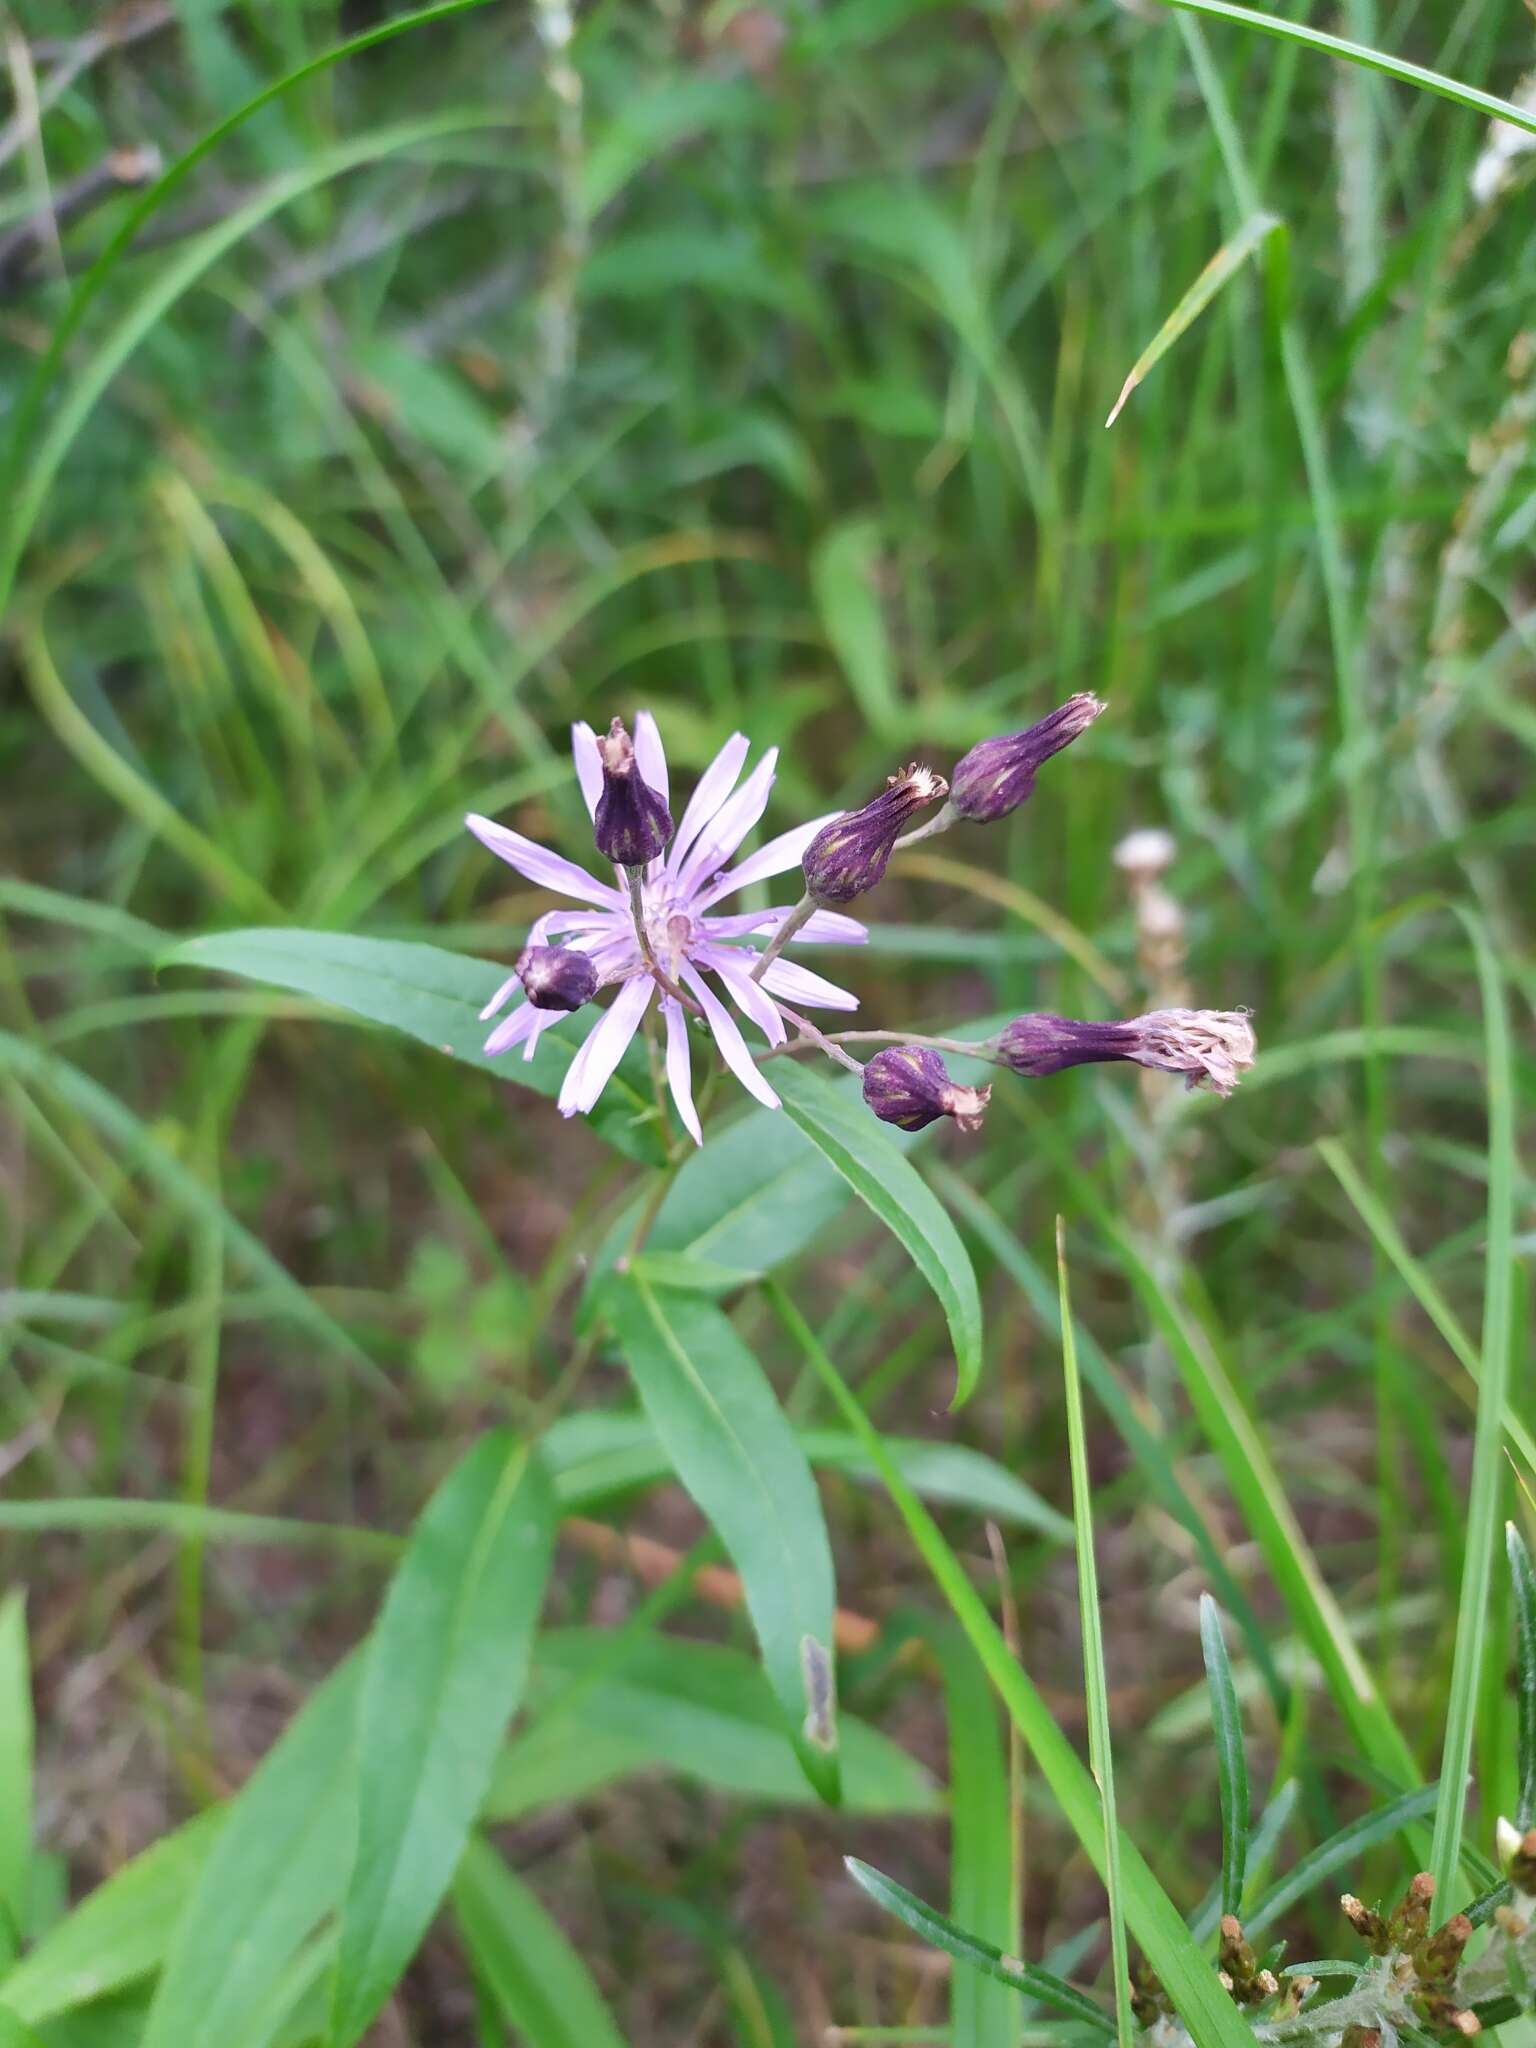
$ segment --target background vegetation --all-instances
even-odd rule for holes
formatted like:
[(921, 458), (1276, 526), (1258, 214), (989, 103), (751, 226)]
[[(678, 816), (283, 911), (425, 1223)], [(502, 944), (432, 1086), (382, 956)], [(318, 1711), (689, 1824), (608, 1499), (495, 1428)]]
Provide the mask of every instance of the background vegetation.
[[(985, 1369), (959, 1415), (945, 1318), (903, 1252), (788, 1128), (767, 1164), (759, 1125), (701, 1197), (718, 1265), (776, 1272), (884, 1435), (984, 1456), (908, 1462), (968, 1579), (1008, 1627), (1059, 1728), (1088, 1747), (1054, 1248), (1059, 1213), (1070, 1252), (1120, 1817), (1181, 1910), (1198, 1911), (1223, 1863), (1197, 1596), (1222, 1603), (1254, 1778), (1249, 1893), (1440, 1766), (1448, 1702), (1472, 1722), (1474, 1860), (1518, 1797), (1510, 1587), (1498, 1572), (1466, 1622), (1466, 1536), (1528, 1509), (1530, 1192), (1510, 1123), (1532, 1080), (1530, 564), (1536, 371), (1529, 185), (1516, 158), (1473, 190), (1480, 116), (1246, 28), (1101, 0), (588, 6), (567, 49), (561, 0), (459, 9), (311, 71), (221, 136), (253, 94), (404, 10), (335, 0), (87, 7), (22, 0), (9, 11), (0, 305), (10, 417), (0, 831), (0, 1525), (12, 1600), (0, 1625), (0, 1948), (26, 1949), (78, 1898), (178, 1826), (122, 1929), (0, 1989), (27, 2041), (189, 2040), (147, 2002), (175, 1915), (198, 1899), (176, 1996), (209, 2041), (326, 2040), (325, 1950), (304, 1942), (338, 1884), (330, 1780), (352, 1681), (328, 1687), (271, 1795), (301, 1830), (194, 1895), (221, 1804), (374, 1619), (398, 1538), (467, 1449), (551, 1430), (560, 1526), (523, 1714), (445, 1915), (376, 2023), (378, 2043), (1017, 2042), (1027, 2008), (903, 1935), (843, 1872), (861, 1855), (1005, 1947), (1109, 1984), (1103, 1888), (1033, 1764), (1009, 1749), (988, 1682), (789, 1328), (761, 1295), (725, 1304), (815, 1450), (838, 1573), (846, 1807), (817, 1807), (761, 1677), (737, 1582), (634, 1413), (621, 1356), (583, 1302), (589, 1263), (635, 1194), (634, 1162), (540, 1097), (294, 996), (158, 964), (179, 940), (227, 927), (297, 925), (508, 960), (542, 899), (490, 864), (460, 826), (473, 808), (586, 857), (565, 729), (649, 705), (685, 782), (733, 728), (784, 748), (769, 830), (866, 795), (902, 759), (936, 763), (1090, 688), (1110, 707), (1012, 822), (923, 848), (870, 901), (871, 949), (836, 960), (877, 1020), (955, 1026), (1028, 1008), (1127, 1015), (1175, 992), (1256, 1012), (1261, 1062), (1226, 1106), (1114, 1068), (1000, 1086), (982, 1139), (935, 1133), (913, 1156), (968, 1244), (986, 1301)], [(1508, 95), (1532, 58), (1521, 9), (1345, 0), (1344, 32)], [(1426, 1858), (1433, 1794), (1274, 1912), (1296, 1955), (1355, 1955), (1329, 1898), (1392, 1893)], [(1281, 221), (1104, 431), (1123, 376), (1209, 257), (1262, 207)], [(1517, 1458), (1470, 1474), (1477, 1375), (1507, 1372)], [(1145, 825), (1176, 837), (1161, 926), (1112, 850)], [(515, 1659), (517, 1628), (468, 1585), (469, 1633)], [(154, 153), (178, 170), (122, 240)], [(474, 1451), (438, 1507), (473, 1509)], [(1488, 1654), (1452, 1680), (1458, 1621)]]

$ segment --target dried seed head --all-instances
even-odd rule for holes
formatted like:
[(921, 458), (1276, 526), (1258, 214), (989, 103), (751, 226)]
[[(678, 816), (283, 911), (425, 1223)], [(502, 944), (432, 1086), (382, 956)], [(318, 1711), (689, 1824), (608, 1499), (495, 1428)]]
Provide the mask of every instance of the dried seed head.
[(591, 1000), (598, 986), (597, 972), (589, 956), (568, 947), (537, 945), (526, 947), (517, 959), (515, 971), (522, 983), (530, 1004), (539, 1009), (572, 1012)]
[(625, 868), (643, 867), (663, 851), (673, 832), (673, 822), (665, 799), (647, 784), (637, 764), (633, 742), (620, 719), (614, 718), (608, 734), (596, 740), (603, 771), (603, 787), (593, 819), (598, 852)]
[(1022, 732), (985, 739), (969, 751), (956, 766), (951, 782), (951, 804), (960, 815), (975, 822), (993, 822), (1009, 814), (1031, 795), (1039, 766), (1086, 730), (1106, 708), (1100, 699), (1088, 692), (1074, 696), (1035, 725)]
[(1255, 1037), (1246, 1013), (1165, 1008), (1130, 1021), (1137, 1038), (1134, 1048), (1126, 1055), (1140, 1065), (1184, 1075), (1188, 1089), (1207, 1088), (1226, 1097), (1255, 1059)]
[(1137, 829), (1121, 839), (1113, 850), (1113, 862), (1134, 881), (1155, 881), (1170, 867), (1176, 855), (1176, 843), (1171, 834), (1160, 828), (1150, 827)]
[(951, 1117), (962, 1131), (972, 1132), (980, 1127), (991, 1088), (976, 1089), (953, 1082), (940, 1055), (929, 1047), (903, 1046), (883, 1049), (866, 1064), (863, 1079), (864, 1101), (879, 1119), (914, 1132), (944, 1117)]
[(887, 789), (859, 810), (847, 813), (822, 829), (811, 842), (802, 860), (806, 890), (819, 904), (832, 905), (849, 902), (882, 880), (895, 842), (912, 813), (946, 796), (948, 786), (942, 778), (926, 767), (915, 765), (888, 779)]

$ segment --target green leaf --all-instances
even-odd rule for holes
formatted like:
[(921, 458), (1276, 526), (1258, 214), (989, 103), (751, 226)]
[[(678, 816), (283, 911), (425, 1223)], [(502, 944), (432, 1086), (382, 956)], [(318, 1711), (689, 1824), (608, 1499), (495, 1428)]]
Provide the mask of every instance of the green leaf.
[(1488, 1142), (1487, 1232), (1481, 1357), (1463, 1564), (1430, 1867), (1437, 1885), (1437, 1920), (1445, 1916), (1459, 1864), (1477, 1703), (1489, 1628), (1495, 1551), (1504, 1484), (1503, 1419), (1509, 1396), (1512, 1308), (1515, 1154), (1513, 1072), (1503, 974), (1480, 921), (1461, 912), (1475, 951), (1485, 1027)]
[[(174, 947), (159, 964), (219, 971), (314, 996), (352, 1015), (402, 1031), (436, 1051), (551, 1099), (556, 1096), (572, 1058), (594, 1019), (586, 1016), (560, 1023), (544, 1035), (534, 1061), (525, 1063), (519, 1052), (491, 1059), (482, 1050), (488, 1027), (478, 1015), (506, 974), (507, 969), (424, 944), (282, 928), (252, 928), (191, 939)], [(631, 1052), (607, 1086), (589, 1121), (615, 1148), (644, 1163), (661, 1163), (665, 1149), (654, 1104), (640, 1079), (639, 1054)]]
[(501, 2018), (536, 2048), (624, 2048), (623, 2039), (581, 1956), (549, 1914), (488, 1843), (476, 1837), (465, 1852), (452, 1890), (455, 1917), (478, 1974)]
[(1105, 425), (1112, 426), (1135, 388), (1248, 258), (1272, 234), (1285, 232), (1284, 224), (1273, 214), (1261, 212), (1248, 219), (1208, 262), (1172, 310), (1128, 374)]
[(630, 1260), (628, 1270), (653, 1285), (716, 1298), (740, 1291), (761, 1277), (759, 1271), (727, 1266), (664, 1250), (642, 1251)]
[(877, 734), (894, 732), (901, 718), (896, 682), (896, 665), (881, 599), (882, 536), (876, 520), (858, 517), (834, 528), (817, 546), (811, 560), (811, 584), (823, 630), (842, 667), (865, 720)]
[(34, 1726), (24, 1593), (17, 1588), (0, 1601), (0, 1970), (18, 1954), (30, 1930), (29, 1900), (32, 1846)]
[[(681, 1774), (748, 1801), (799, 1804), (813, 1797), (788, 1736), (783, 1710), (756, 1659), (736, 1648), (651, 1632), (626, 1645), (618, 1661), (613, 1631), (574, 1628), (547, 1631), (539, 1638), (529, 1694), (534, 1716), (501, 1754), (483, 1810), (484, 1818), (501, 1820), (580, 1797), (620, 1776), (651, 1770)], [(933, 1813), (942, 1805), (935, 1786), (920, 1764), (868, 1723), (841, 1713), (838, 1724), (842, 1803), (851, 1812), (882, 1814)]]
[(948, 1322), (957, 1365), (956, 1408), (968, 1398), (979, 1377), (982, 1355), (982, 1324), (980, 1298), (970, 1259), (951, 1219), (913, 1167), (887, 1139), (875, 1118), (817, 1076), (787, 1061), (774, 1079), (785, 1111), (868, 1206), (900, 1240), (939, 1299)]
[[(672, 1467), (647, 1416), (593, 1409), (560, 1416), (543, 1436), (540, 1449), (563, 1509), (581, 1512), (618, 1493), (654, 1483), (670, 1474)], [(1053, 1542), (1071, 1541), (1072, 1523), (993, 1458), (962, 1444), (887, 1436), (885, 1445), (908, 1481), (921, 1496), (1034, 1531)], [(802, 1429), (796, 1435), (813, 1467), (836, 1470), (868, 1482), (878, 1478), (862, 1447), (850, 1433), (834, 1429)], [(655, 1280), (655, 1271), (637, 1258), (630, 1274)], [(0, 1529), (8, 1525), (8, 1511), (0, 1504)]]
[(45, 1935), (0, 1983), (0, 1999), (22, 2019), (37, 2025), (77, 2005), (103, 1997), (152, 1973), (162, 1963), (177, 1919), (225, 1821), (227, 1809), (218, 1806), (163, 1837), (108, 1878)]
[(357, 1717), (355, 1857), (340, 1919), (332, 2028), (333, 2048), (350, 2048), (371, 2023), (421, 1941), (447, 1892), (522, 1690), (552, 1554), (554, 1510), (549, 1484), (533, 1452), (505, 1431), (493, 1431), (476, 1443), (442, 1482), (420, 1518), (367, 1644)]
[(1518, 1778), (1516, 1825), (1523, 1834), (1536, 1822), (1536, 1579), (1529, 1551), (1513, 1521), (1506, 1525), (1506, 1547), (1513, 1584), (1516, 1624), (1517, 1766)]
[(1417, 1824), (1434, 1811), (1439, 1788), (1434, 1785), (1419, 1787), (1352, 1822), (1300, 1860), (1244, 1916), (1244, 1931), (1251, 1936), (1269, 1927), (1298, 1900), (1339, 1869), (1358, 1861), (1367, 1851)]
[(647, 1412), (681, 1482), (719, 1533), (739, 1574), (770, 1682), (785, 1711), (803, 1767), (822, 1798), (837, 1798), (837, 1744), (832, 1653), (835, 1593), (832, 1561), (821, 1504), (805, 1455), (760, 1366), (722, 1313), (707, 1301), (654, 1288), (633, 1276), (613, 1275), (600, 1296)]
[(1210, 1594), (1201, 1594), (1199, 1609), (1201, 1643), (1210, 1697), (1222, 1825), (1221, 1913), (1240, 1913), (1245, 1876), (1249, 1820), (1249, 1784), (1240, 1710), (1218, 1609)]
[(996, 1946), (966, 1931), (887, 1876), (857, 1858), (846, 1857), (844, 1866), (865, 1893), (931, 1944), (964, 1963), (1042, 2003), (1048, 2004), (1088, 2025), (1105, 2038), (1113, 2038), (1114, 2027), (1102, 2009), (1085, 1994), (1046, 1971), (1000, 1951)]
[(354, 1653), (317, 1689), (233, 1802), (177, 1921), (141, 2048), (183, 2048), (194, 2040), (218, 2041), (223, 2048), (246, 2048), (248, 2027), (270, 1985), (342, 1894), (349, 1853), (349, 1778), (362, 1659)]

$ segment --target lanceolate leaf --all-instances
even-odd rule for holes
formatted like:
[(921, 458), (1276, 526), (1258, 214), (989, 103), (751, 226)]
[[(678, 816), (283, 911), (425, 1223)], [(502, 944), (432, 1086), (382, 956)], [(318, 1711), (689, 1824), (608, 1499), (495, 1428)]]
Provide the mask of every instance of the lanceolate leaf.
[(344, 1885), (349, 1847), (347, 1769), (352, 1752), (361, 1661), (355, 1654), (319, 1688), (238, 1795), (178, 1920), (145, 2031), (142, 2048), (185, 2048), (190, 2041), (235, 2041), (275, 1975), (284, 1970), (321, 1918), (333, 1909)]
[(0, 1967), (12, 1960), (28, 1931), (28, 1905), (32, 1834), (34, 1729), (25, 1601), (19, 1588), (0, 1601)]
[(886, 1138), (875, 1118), (817, 1076), (784, 1060), (774, 1080), (786, 1111), (866, 1204), (901, 1241), (936, 1294), (948, 1320), (957, 1366), (957, 1387), (953, 1405), (960, 1405), (974, 1388), (981, 1366), (982, 1322), (979, 1293), (968, 1254), (948, 1214), (907, 1159)]
[(453, 1905), (460, 1932), (497, 2011), (520, 2037), (540, 2048), (624, 2048), (623, 2039), (581, 1956), (536, 1898), (488, 1843), (476, 1838), (466, 1850), (453, 1889)]
[(1513, 1522), (1506, 1525), (1507, 1554), (1513, 1582), (1516, 1624), (1517, 1756), (1518, 1782), (1516, 1824), (1523, 1833), (1536, 1822), (1536, 1577), (1528, 1549)]
[(503, 1430), (484, 1436), (448, 1475), (421, 1516), (367, 1646), (357, 1719), (355, 1859), (341, 1914), (332, 2031), (333, 2048), (350, 2048), (371, 2023), (426, 1932), (452, 1880), (526, 1677), (532, 1635), (542, 1604), (553, 1542), (553, 1496), (535, 1454)]
[(837, 1742), (832, 1670), (834, 1575), (822, 1508), (806, 1457), (761, 1368), (721, 1311), (703, 1298), (660, 1290), (631, 1275), (613, 1275), (600, 1296), (647, 1412), (680, 1480), (718, 1532), (740, 1576), (769, 1679), (784, 1709), (803, 1765), (814, 1787), (829, 1801), (837, 1798)]
[[(251, 928), (188, 940), (163, 957), (162, 966), (200, 967), (311, 995), (355, 1016), (399, 1030), (447, 1056), (495, 1074), (501, 1080), (553, 1099), (596, 1011), (586, 1012), (547, 1031), (532, 1062), (524, 1062), (520, 1050), (492, 1059), (481, 1050), (489, 1028), (478, 1017), (508, 969), (423, 944), (281, 928)], [(659, 1163), (665, 1151), (654, 1102), (635, 1077), (642, 1065), (634, 1050), (607, 1086), (589, 1121), (614, 1147), (645, 1163)]]
[(1218, 1608), (1207, 1593), (1200, 1600), (1200, 1634), (1210, 1696), (1222, 1827), (1221, 1913), (1236, 1914), (1240, 1911), (1244, 1884), (1249, 1820), (1249, 1785), (1240, 1712)]

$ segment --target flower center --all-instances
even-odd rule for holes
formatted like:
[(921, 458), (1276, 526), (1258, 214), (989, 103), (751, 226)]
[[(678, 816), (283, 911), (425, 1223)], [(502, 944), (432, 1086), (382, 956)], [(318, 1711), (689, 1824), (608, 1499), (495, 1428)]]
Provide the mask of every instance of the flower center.
[(666, 883), (644, 885), (642, 896), (643, 912), (646, 934), (658, 964), (669, 978), (676, 980), (681, 964), (687, 960), (694, 935), (694, 921), (673, 897)]

